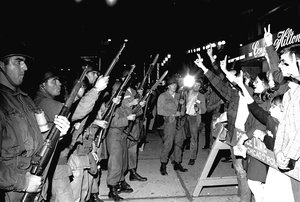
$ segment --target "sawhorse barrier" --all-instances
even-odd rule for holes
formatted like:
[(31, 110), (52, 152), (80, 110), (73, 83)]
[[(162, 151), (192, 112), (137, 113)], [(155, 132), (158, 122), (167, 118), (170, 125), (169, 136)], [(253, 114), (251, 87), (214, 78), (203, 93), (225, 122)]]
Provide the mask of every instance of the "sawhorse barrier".
[(201, 191), (204, 186), (210, 186), (231, 185), (236, 185), (238, 184), (236, 176), (213, 177), (208, 176), (219, 150), (230, 150), (230, 146), (224, 142), (220, 141), (220, 135), (224, 135), (224, 131), (225, 133), (227, 132), (222, 130), (224, 130), (223, 125), (220, 125), (220, 128), (218, 128), (216, 139), (213, 144), (210, 152), (202, 172), (199, 178), (196, 186), (194, 190), (193, 195), (195, 197), (199, 196)]

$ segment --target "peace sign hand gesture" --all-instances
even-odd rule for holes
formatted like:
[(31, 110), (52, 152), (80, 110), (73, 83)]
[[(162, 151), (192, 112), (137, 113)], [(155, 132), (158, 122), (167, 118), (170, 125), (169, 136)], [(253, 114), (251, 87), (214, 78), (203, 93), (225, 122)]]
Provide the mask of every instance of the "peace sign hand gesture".
[(197, 57), (198, 57), (194, 62), (198, 67), (202, 69), (202, 68), (204, 65), (203, 64), (203, 60), (200, 54), (197, 53)]
[(267, 28), (267, 30), (264, 26), (264, 40), (266, 44), (266, 46), (271, 46), (273, 43), (273, 36), (270, 31), (270, 23)]

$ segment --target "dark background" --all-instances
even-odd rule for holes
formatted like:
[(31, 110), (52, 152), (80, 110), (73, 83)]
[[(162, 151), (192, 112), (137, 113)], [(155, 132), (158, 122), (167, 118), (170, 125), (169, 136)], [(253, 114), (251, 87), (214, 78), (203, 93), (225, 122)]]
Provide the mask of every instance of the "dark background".
[(101, 72), (105, 71), (126, 39), (129, 39), (112, 75), (118, 77), (124, 67), (134, 63), (138, 66), (135, 71), (137, 75), (142, 75), (144, 68), (147, 69), (156, 53), (160, 53), (159, 64), (168, 54), (172, 54), (169, 62), (161, 68), (161, 72), (167, 69), (171, 72), (177, 72), (184, 71), (188, 68), (195, 69), (192, 62), (196, 56), (186, 54), (187, 50), (205, 45), (210, 42), (216, 42), (220, 40), (226, 40), (226, 45), (220, 51), (224, 54), (238, 52), (239, 44), (246, 44), (263, 37), (263, 27), (271, 23), (271, 31), (276, 31), (290, 24), (297, 23), (294, 16), (299, 16), (299, 2), (295, 0), (156, 0), (117, 0), (114, 5), (108, 4), (106, 0), (2, 0), (0, 4), (1, 9), (0, 16), (1, 29), (0, 36), (2, 40), (20, 40), (27, 44), (36, 60), (28, 72), (33, 75), (35, 71), (43, 70), (47, 65), (53, 65), (61, 69), (69, 78), (81, 73), (82, 56), (91, 56), (96, 64), (101, 57)]

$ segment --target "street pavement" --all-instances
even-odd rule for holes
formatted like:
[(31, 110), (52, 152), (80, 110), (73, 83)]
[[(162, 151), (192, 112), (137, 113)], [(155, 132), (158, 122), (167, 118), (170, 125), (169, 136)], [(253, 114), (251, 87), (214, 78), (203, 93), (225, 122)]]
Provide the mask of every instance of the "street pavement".
[[(133, 188), (134, 192), (130, 193), (120, 193), (120, 196), (124, 198), (124, 201), (137, 202), (146, 202), (150, 201), (157, 202), (210, 202), (235, 202), (239, 201), (239, 197), (237, 195), (237, 184), (212, 186), (205, 186), (199, 191), (194, 192), (206, 162), (208, 156), (211, 150), (209, 149), (203, 150), (204, 142), (204, 129), (199, 136), (199, 147), (198, 156), (194, 165), (188, 165), (189, 157), (189, 150), (184, 150), (183, 155), (183, 160), (182, 165), (189, 170), (183, 173), (178, 171), (174, 171), (173, 166), (169, 161), (167, 168), (168, 175), (162, 176), (159, 171), (160, 165), (160, 153), (162, 145), (161, 132), (158, 130), (153, 130), (148, 133), (147, 139), (148, 143), (144, 147), (143, 151), (139, 152), (138, 168), (137, 171), (140, 175), (148, 178), (147, 182), (129, 181), (129, 175), (126, 175), (126, 182)], [(215, 159), (213, 166), (211, 166), (209, 177), (217, 177), (235, 176), (231, 162), (222, 162), (221, 159), (228, 154), (229, 150), (225, 149), (221, 149)], [(109, 190), (106, 184), (106, 180), (107, 170), (102, 170), (101, 181), (99, 189), (99, 197), (105, 201), (113, 201), (107, 197)]]

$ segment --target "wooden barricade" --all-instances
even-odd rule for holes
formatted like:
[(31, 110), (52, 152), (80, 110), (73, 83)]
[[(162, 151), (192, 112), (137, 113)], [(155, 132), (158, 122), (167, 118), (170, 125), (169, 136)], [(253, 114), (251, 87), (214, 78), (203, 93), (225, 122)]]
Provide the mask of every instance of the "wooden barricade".
[(217, 155), (220, 150), (229, 150), (230, 146), (219, 139), (223, 139), (226, 134), (227, 130), (224, 128), (224, 124), (220, 124), (216, 129), (218, 131), (214, 131), (215, 136), (216, 134), (216, 139), (213, 144), (210, 152), (202, 172), (199, 178), (196, 186), (194, 190), (193, 195), (195, 197), (199, 196), (201, 191), (204, 186), (210, 186), (229, 185), (236, 185), (238, 184), (236, 176), (213, 177), (209, 177), (208, 175), (211, 169)]

